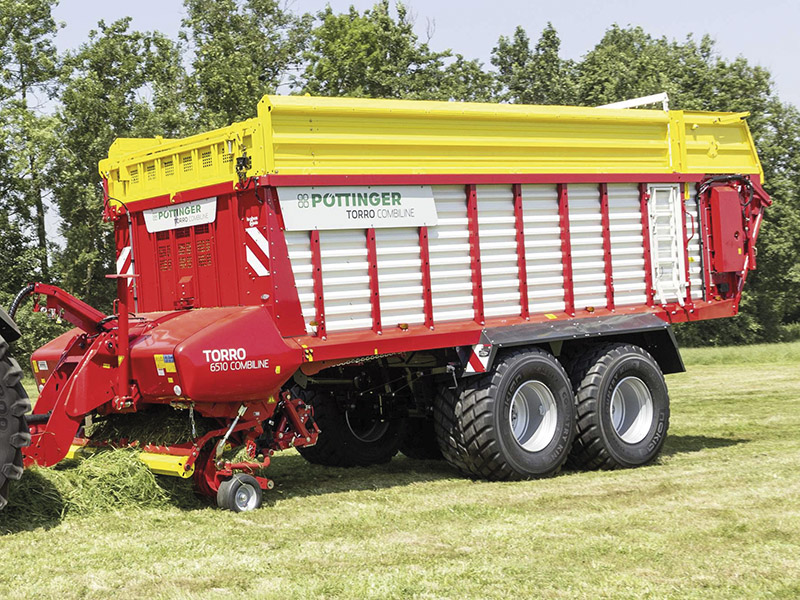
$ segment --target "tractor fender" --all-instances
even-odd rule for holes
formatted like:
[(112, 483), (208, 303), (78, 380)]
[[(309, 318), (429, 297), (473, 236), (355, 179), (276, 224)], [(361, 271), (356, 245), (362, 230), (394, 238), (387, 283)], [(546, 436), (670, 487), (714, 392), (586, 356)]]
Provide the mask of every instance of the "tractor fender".
[(501, 349), (523, 346), (541, 346), (559, 357), (564, 346), (574, 346), (601, 341), (609, 342), (618, 341), (635, 344), (644, 348), (656, 359), (663, 373), (676, 373), (686, 371), (670, 324), (653, 314), (636, 314), (632, 315), (617, 315), (549, 322), (533, 323), (484, 329), (477, 345), (457, 348), (463, 368), (462, 377), (488, 372)]

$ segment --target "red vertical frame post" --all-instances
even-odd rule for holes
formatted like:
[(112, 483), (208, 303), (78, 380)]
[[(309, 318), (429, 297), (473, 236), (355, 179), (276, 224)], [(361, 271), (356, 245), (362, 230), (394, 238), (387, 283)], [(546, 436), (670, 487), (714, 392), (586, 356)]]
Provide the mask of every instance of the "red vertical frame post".
[(525, 319), (529, 319), (529, 306), (527, 276), (527, 270), (525, 254), (524, 228), (522, 194), (522, 188), (521, 184), (513, 184), (512, 189), (514, 200), (514, 209), (516, 236), (516, 247), (518, 262), (518, 272), (520, 296), (520, 316)]
[(572, 268), (571, 243), (569, 223), (569, 215), (568, 192), (567, 184), (562, 183), (557, 185), (559, 220), (561, 242), (562, 262), (562, 270), (564, 293), (565, 311), (572, 316), (575, 316), (574, 286)]
[(374, 332), (381, 333), (382, 329), (381, 323), (380, 302), (377, 261), (376, 237), (374, 228), (369, 228), (366, 233), (367, 239), (367, 252), (371, 310), (371, 315), (373, 324), (372, 328)]
[(639, 188), (640, 208), (642, 223), (643, 251), (645, 280), (645, 288), (646, 302), (647, 306), (654, 306), (654, 296), (652, 272), (651, 242), (650, 239), (650, 223), (648, 206), (648, 202), (650, 197), (646, 183), (640, 183)]
[(314, 297), (315, 309), (315, 319), (317, 326), (317, 336), (326, 340), (326, 333), (324, 307), (323, 286), (321, 267), (321, 252), (319, 231), (315, 229), (310, 232), (311, 259), (312, 265), (312, 273)]
[(607, 309), (613, 311), (615, 308), (614, 295), (613, 272), (611, 249), (610, 226), (608, 192), (607, 183), (600, 183), (599, 188), (601, 215), (602, 236), (603, 248)]
[(690, 238), (687, 226), (686, 192), (688, 191), (688, 184), (679, 184), (680, 195), (682, 216), (683, 232), (683, 244), (685, 268), (686, 286), (686, 305), (692, 304), (690, 274), (690, 267), (688, 247)]
[(474, 316), (475, 321), (482, 325), (485, 323), (480, 255), (479, 232), (477, 198), (476, 186), (469, 183), (466, 187), (468, 225), (471, 266)]
[(425, 326), (431, 329), (434, 327), (431, 282), (430, 257), (429, 249), (428, 232), (427, 225), (419, 228), (419, 239), (423, 296), (423, 301), (425, 322)]
[[(116, 273), (120, 275), (130, 274), (131, 276), (135, 271), (135, 263), (133, 251), (134, 245), (132, 225), (132, 216), (127, 212), (122, 212), (115, 215), (114, 229), (116, 252)], [(126, 302), (128, 307), (134, 311), (138, 311), (137, 300), (137, 291), (135, 278), (131, 277), (126, 279), (126, 283), (128, 291)]]
[(710, 250), (712, 241), (709, 224), (710, 220), (709, 214), (710, 210), (709, 201), (709, 192), (703, 193), (699, 200), (698, 218), (699, 220), (698, 226), (701, 233), (700, 244), (701, 242), (701, 258), (703, 273), (705, 294), (704, 299), (709, 302), (712, 298), (712, 290), (711, 261)]

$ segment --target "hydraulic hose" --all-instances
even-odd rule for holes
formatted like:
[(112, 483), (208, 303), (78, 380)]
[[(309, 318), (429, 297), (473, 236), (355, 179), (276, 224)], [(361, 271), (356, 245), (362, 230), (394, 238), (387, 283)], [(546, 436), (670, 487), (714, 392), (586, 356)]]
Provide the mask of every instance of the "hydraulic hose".
[(13, 320), (17, 311), (19, 307), (25, 298), (33, 293), (35, 289), (35, 284), (29, 284), (18, 292), (11, 304), (8, 313)]

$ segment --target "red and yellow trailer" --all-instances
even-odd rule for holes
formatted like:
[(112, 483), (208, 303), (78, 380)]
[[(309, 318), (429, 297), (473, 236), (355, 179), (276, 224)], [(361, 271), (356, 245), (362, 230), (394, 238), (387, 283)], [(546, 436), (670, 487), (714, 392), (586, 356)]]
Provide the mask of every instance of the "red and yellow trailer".
[[(172, 406), (216, 421), (218, 428), (182, 444), (145, 447), (143, 458), (159, 472), (193, 476), (199, 488), (234, 510), (254, 507), (271, 481), (250, 475), (276, 450), (295, 446), (310, 461), (332, 465), (367, 465), (389, 460), (399, 449), (411, 457), (443, 457), (466, 475), (494, 479), (544, 476), (556, 472), (567, 459), (590, 468), (635, 466), (653, 460), (664, 442), (670, 413), (663, 374), (684, 369), (669, 324), (736, 315), (747, 273), (755, 267), (757, 233), (769, 198), (761, 187), (762, 171), (743, 114), (702, 112), (267, 96), (260, 101), (256, 118), (186, 139), (118, 139), (99, 166), (106, 185), (105, 218), (114, 222), (117, 247), (118, 306), (107, 316), (52, 286), (34, 284), (24, 291), (46, 297), (41, 309), (66, 317), (78, 327), (37, 350), (31, 360), (42, 392), (29, 422), (32, 442), (22, 451), (26, 464), (55, 464), (69, 452), (86, 414), (102, 418)], [(247, 462), (225, 462), (220, 450), (228, 443), (247, 447)], [(27, 427), (20, 415), (18, 447)]]

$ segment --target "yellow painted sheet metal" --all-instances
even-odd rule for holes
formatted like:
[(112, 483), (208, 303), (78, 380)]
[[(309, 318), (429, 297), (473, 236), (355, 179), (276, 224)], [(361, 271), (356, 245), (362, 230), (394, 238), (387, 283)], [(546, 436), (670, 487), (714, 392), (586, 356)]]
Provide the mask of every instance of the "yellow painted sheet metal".
[(109, 151), (109, 158), (100, 163), (101, 173), (108, 178), (111, 196), (127, 202), (166, 195), (212, 184), (236, 181), (235, 160), (246, 151), (253, 161), (248, 175), (277, 174), (347, 174), (590, 173), (762, 173), (743, 113), (718, 113), (573, 107), (285, 96), (265, 96), (258, 105), (258, 118), (183, 140), (118, 140)]
[(162, 475), (169, 475), (184, 478), (190, 478), (194, 472), (194, 464), (187, 470), (183, 468), (189, 457), (155, 453), (142, 452), (139, 456), (140, 460), (146, 464), (154, 473)]
[[(141, 452), (138, 456), (141, 461), (152, 471), (157, 474), (175, 476), (183, 478), (188, 478), (193, 475), (195, 468), (193, 464), (187, 471), (184, 467), (189, 457), (147, 452)], [(66, 459), (74, 459), (83, 454), (96, 452), (96, 449), (91, 447), (73, 444), (67, 452)]]

